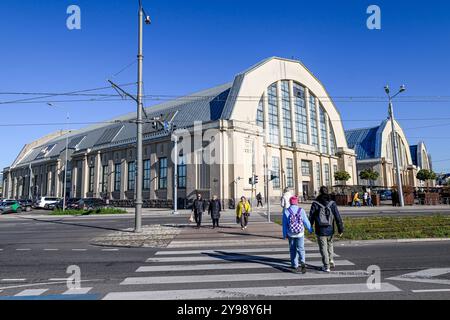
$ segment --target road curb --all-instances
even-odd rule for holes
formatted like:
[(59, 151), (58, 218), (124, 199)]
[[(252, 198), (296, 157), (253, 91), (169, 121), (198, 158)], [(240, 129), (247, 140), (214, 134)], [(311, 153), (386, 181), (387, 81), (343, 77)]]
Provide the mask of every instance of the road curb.
[(336, 240), (335, 243), (337, 246), (354, 245), (361, 245), (380, 244), (403, 243), (407, 243), (430, 242), (437, 242), (450, 241), (450, 238), (415, 238), (413, 239), (392, 239), (370, 240), (341, 240), (343, 241)]

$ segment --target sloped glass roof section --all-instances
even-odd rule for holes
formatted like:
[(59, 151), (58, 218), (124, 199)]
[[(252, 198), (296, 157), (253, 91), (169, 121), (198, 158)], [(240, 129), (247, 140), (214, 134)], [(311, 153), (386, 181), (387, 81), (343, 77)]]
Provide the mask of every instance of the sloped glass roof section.
[(109, 143), (113, 141), (114, 139), (119, 133), (123, 127), (123, 125), (119, 126), (117, 126), (109, 128), (106, 129), (94, 145), (95, 146), (97, 146)]

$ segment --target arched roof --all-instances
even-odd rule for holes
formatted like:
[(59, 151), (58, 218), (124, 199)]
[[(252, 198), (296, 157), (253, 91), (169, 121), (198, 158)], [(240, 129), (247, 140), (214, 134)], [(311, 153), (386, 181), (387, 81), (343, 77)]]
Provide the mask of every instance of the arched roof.
[[(346, 130), (345, 133), (349, 148), (354, 149), (357, 155), (357, 160), (365, 160), (372, 159), (387, 158), (387, 144), (390, 140), (390, 137), (392, 130), (390, 123), (390, 119), (385, 119), (379, 126), (368, 128)], [(405, 147), (407, 163), (409, 164), (413, 164), (410, 147), (403, 130), (397, 121), (394, 120), (395, 129)]]

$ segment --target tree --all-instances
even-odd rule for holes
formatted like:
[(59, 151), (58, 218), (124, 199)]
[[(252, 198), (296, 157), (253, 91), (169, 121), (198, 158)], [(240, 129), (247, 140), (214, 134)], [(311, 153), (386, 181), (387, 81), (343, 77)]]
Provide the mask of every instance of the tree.
[(434, 180), (438, 177), (437, 176), (432, 170), (422, 169), (417, 172), (416, 178), (421, 181), (427, 181)]
[(349, 173), (347, 171), (343, 170), (341, 171), (336, 171), (334, 174), (334, 179), (337, 181), (344, 181), (344, 182), (348, 181), (351, 177)]
[(362, 170), (359, 175), (360, 179), (364, 180), (368, 180), (371, 186), (372, 186), (373, 182), (377, 180), (379, 177), (379, 173), (370, 168), (368, 169)]

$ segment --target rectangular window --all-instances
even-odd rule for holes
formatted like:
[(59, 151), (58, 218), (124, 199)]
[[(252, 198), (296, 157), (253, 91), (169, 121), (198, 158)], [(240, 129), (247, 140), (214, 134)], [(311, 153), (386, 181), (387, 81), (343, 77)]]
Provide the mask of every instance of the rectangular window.
[(94, 192), (94, 169), (96, 168), (92, 167), (89, 167), (89, 192)]
[(150, 190), (150, 186), (151, 176), (150, 177), (151, 171), (151, 165), (150, 160), (144, 160), (143, 165), (143, 189), (146, 190)]
[(316, 176), (317, 188), (320, 188), (321, 186), (321, 167), (319, 162), (317, 162), (316, 165)]
[(293, 159), (286, 158), (286, 186), (289, 188), (293, 188), (294, 186), (294, 180), (293, 175), (294, 177), (293, 170)]
[(257, 114), (256, 121), (257, 125), (261, 127), (262, 129), (264, 126), (264, 115), (263, 104), (263, 100), (261, 97), (261, 101), (260, 99), (257, 110)]
[(326, 125), (326, 118), (325, 111), (322, 106), (320, 106), (319, 111), (320, 128), (321, 136), (321, 152), (324, 153), (328, 153), (328, 141)]
[(178, 164), (177, 167), (177, 184), (178, 188), (186, 188), (186, 161), (185, 156), (181, 155), (179, 158)]
[(301, 167), (302, 175), (305, 176), (310, 176), (311, 174), (311, 161), (302, 160), (301, 163)]
[(287, 81), (282, 81), (281, 84), (282, 105), (283, 121), (284, 145), (287, 146), (292, 146), (292, 135), (291, 116), (290, 99), (289, 86), (289, 82)]
[(114, 177), (114, 191), (119, 192), (121, 188), (121, 164), (115, 164)]
[(328, 188), (329, 187), (331, 186), (331, 182), (330, 167), (328, 163), (325, 163), (324, 166), (325, 183), (325, 184)]
[(166, 189), (167, 187), (167, 158), (159, 158), (159, 166), (158, 185), (158, 189)]
[(307, 113), (305, 101), (305, 88), (294, 82), (293, 89), (294, 93), (293, 96), (294, 102), (295, 122), (296, 138), (298, 143), (304, 144), (308, 144)]
[(131, 191), (135, 190), (136, 169), (135, 163), (134, 161), (128, 163), (128, 181), (127, 190)]
[(318, 131), (317, 122), (317, 114), (316, 107), (315, 98), (312, 94), (310, 97), (310, 120), (311, 126), (310, 124), (311, 130), (311, 139), (312, 139), (311, 143), (318, 151), (319, 147)]
[(269, 131), (269, 142), (273, 144), (279, 144), (278, 111), (278, 105), (277, 86), (274, 82), (268, 89), (268, 99)]
[(103, 193), (107, 192), (108, 180), (108, 165), (103, 165), (102, 168), (102, 178), (101, 187), (102, 193)]
[(279, 157), (272, 157), (272, 174), (278, 177), (273, 180), (272, 181), (274, 190), (275, 189), (279, 189), (280, 187), (280, 161)]

